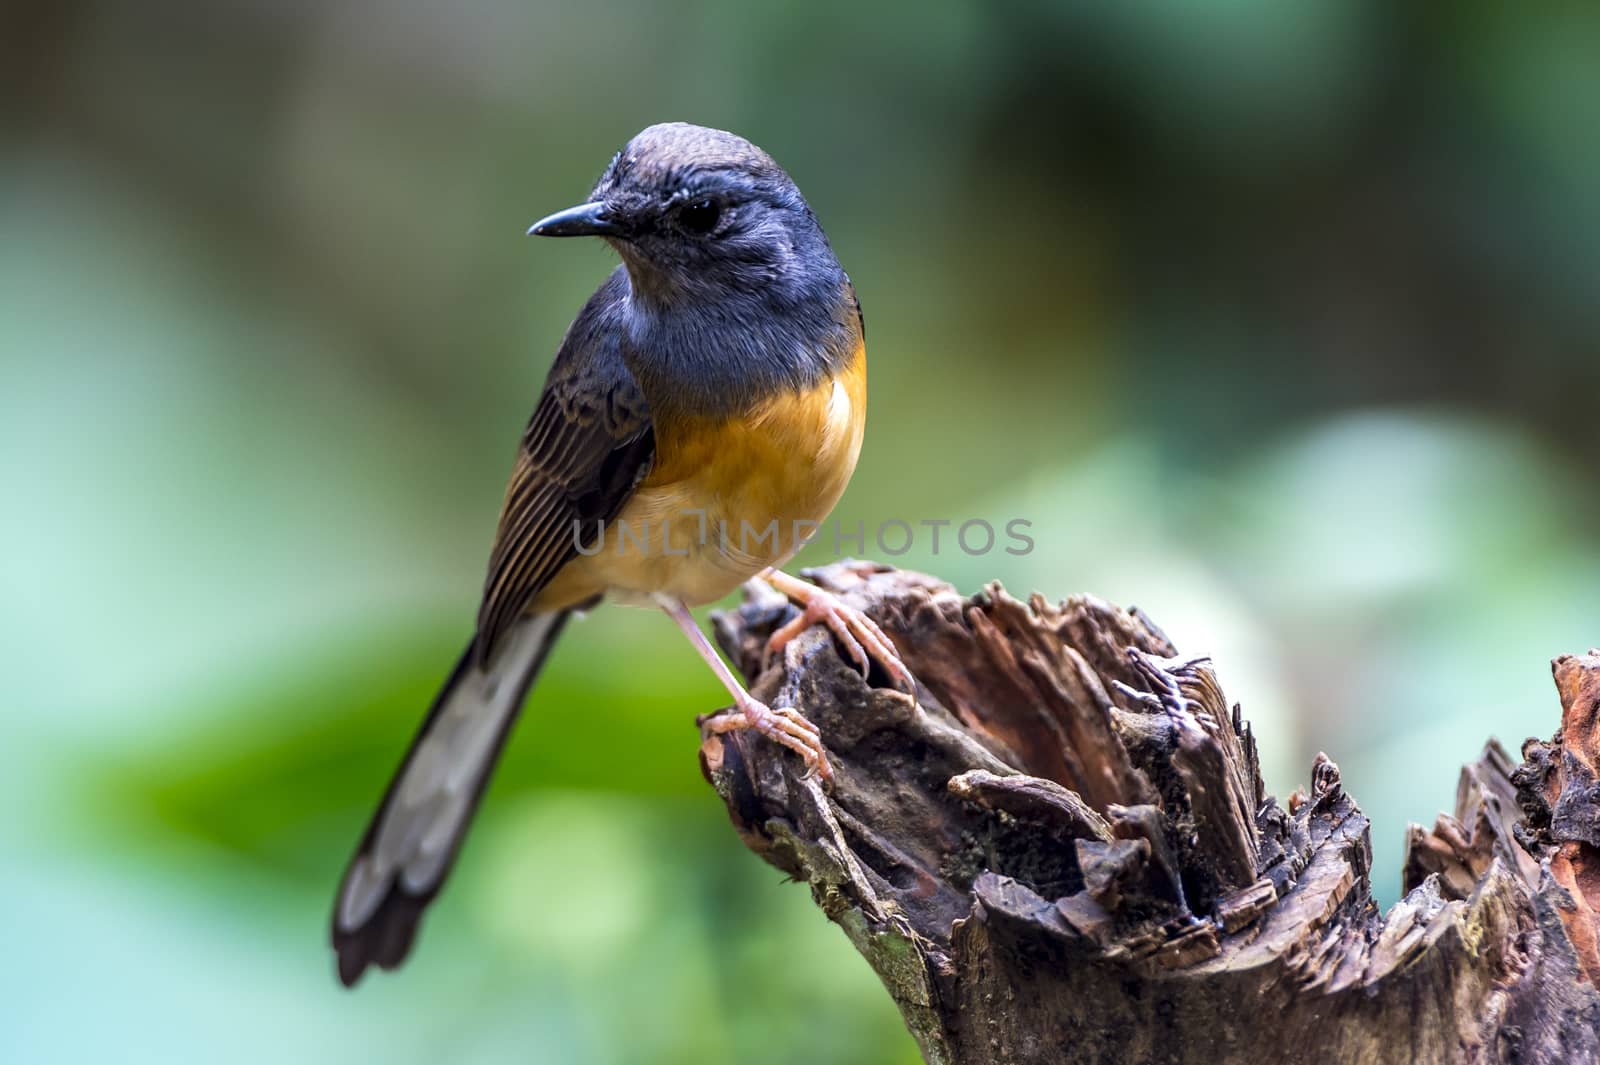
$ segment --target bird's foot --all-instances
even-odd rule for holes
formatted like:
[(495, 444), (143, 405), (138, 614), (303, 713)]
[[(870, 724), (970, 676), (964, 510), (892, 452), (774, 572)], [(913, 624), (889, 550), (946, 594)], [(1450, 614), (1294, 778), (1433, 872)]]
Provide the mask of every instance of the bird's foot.
[(871, 661), (877, 661), (886, 671), (894, 685), (915, 692), (915, 682), (910, 672), (898, 655), (893, 643), (876, 622), (864, 612), (846, 603), (833, 593), (775, 570), (764, 576), (771, 585), (803, 608), (800, 614), (774, 632), (768, 641), (767, 652), (769, 657), (779, 653), (794, 639), (813, 624), (822, 623), (830, 630), (865, 678), (869, 674)]
[(807, 766), (807, 777), (814, 774), (826, 782), (832, 781), (833, 771), (816, 726), (791, 707), (770, 708), (747, 694), (731, 712), (722, 713), (702, 720), (700, 726), (710, 733), (718, 735), (733, 731), (752, 729), (799, 755)]

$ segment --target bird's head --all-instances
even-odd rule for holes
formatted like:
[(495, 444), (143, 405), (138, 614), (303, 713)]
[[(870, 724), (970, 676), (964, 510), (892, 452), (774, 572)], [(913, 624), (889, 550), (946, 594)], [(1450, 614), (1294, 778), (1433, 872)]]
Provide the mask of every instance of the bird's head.
[(550, 215), (528, 229), (531, 236), (602, 236), (616, 249), (627, 267), (635, 294), (652, 303), (669, 307), (678, 301), (713, 302), (728, 296), (804, 297), (829, 287), (836, 291), (842, 274), (824, 236), (795, 184), (765, 151), (737, 135), (680, 122), (649, 126), (631, 139), (614, 157), (590, 195), (590, 202)]

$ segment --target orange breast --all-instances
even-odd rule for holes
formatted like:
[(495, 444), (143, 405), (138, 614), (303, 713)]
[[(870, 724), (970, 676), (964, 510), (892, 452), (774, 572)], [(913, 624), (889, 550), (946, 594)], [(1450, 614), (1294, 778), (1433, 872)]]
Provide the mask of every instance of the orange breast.
[(788, 560), (831, 511), (852, 476), (862, 442), (866, 403), (866, 362), (860, 342), (847, 368), (806, 391), (781, 393), (734, 417), (657, 420), (655, 466), (610, 528), (597, 553), (573, 559), (538, 599), (540, 608), (566, 604), (604, 590), (625, 601), (647, 600), (655, 591), (677, 596), (694, 605), (718, 599), (761, 570)]

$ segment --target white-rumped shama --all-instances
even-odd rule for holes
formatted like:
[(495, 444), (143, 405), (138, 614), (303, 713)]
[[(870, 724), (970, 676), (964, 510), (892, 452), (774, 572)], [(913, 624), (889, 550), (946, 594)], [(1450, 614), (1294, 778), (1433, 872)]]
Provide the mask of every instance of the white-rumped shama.
[(734, 134), (673, 122), (643, 129), (612, 160), (585, 204), (547, 217), (528, 230), (534, 236), (602, 236), (623, 261), (588, 301), (567, 332), (518, 451), (499, 521), (473, 639), (436, 698), (342, 879), (331, 924), (340, 979), (352, 986), (370, 964), (393, 969), (407, 956), (424, 910), (440, 890), (524, 697), (570, 613), (606, 598), (665, 609), (732, 694), (735, 709), (705, 722), (713, 733), (751, 727), (793, 751), (825, 779), (832, 774), (818, 730), (791, 707), (768, 708), (748, 694), (692, 619), (688, 607), (716, 601), (752, 577), (765, 580), (804, 609), (771, 637), (774, 652), (814, 622), (826, 624), (863, 673), (875, 659), (897, 684), (911, 679), (878, 625), (822, 589), (778, 571), (830, 512), (852, 475), (862, 441), (866, 408), (864, 325), (853, 287), (794, 181), (765, 152)]

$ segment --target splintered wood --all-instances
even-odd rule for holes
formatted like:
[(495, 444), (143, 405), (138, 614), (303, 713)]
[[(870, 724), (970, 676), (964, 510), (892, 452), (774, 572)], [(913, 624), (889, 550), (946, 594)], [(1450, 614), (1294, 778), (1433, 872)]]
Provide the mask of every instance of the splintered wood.
[(970, 599), (921, 574), (841, 562), (812, 576), (870, 612), (891, 636), (920, 684), (916, 697), (869, 684), (839, 656), (825, 630), (809, 631), (762, 671), (766, 636), (790, 614), (786, 604), (763, 597), (718, 620), (718, 638), (769, 704), (794, 706), (820, 727), (836, 772), (831, 788), (805, 776), (799, 759), (747, 732), (706, 737), (701, 760), (745, 844), (802, 882), (881, 976), (928, 1061), (956, 1065), (1039, 1063), (1600, 1063), (1600, 655), (1557, 660), (1563, 726), (1550, 743), (1528, 742), (1519, 768), (1496, 742), (1463, 771), (1453, 811), (1408, 835), (1404, 898), (1385, 915), (1371, 901), (1369, 826), (1328, 757), (1318, 757), (1304, 789), (1283, 805), (1264, 791), (1251, 730), (1204, 657), (1183, 656), (1148, 618), (1091, 597), (1019, 601), (994, 584)]

